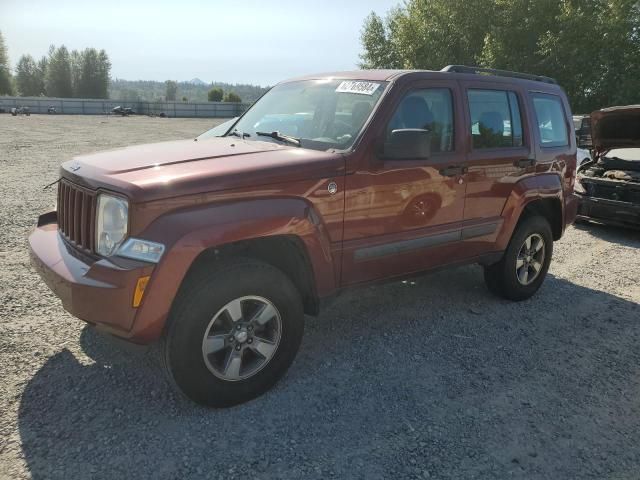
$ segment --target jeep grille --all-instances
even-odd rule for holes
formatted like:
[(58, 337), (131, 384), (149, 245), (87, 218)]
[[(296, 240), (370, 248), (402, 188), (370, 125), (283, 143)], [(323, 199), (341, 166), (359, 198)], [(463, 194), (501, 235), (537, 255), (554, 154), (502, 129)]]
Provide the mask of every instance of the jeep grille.
[(65, 179), (61, 179), (59, 183), (58, 192), (58, 221), (59, 229), (64, 238), (77, 247), (84, 250), (93, 251), (95, 240), (95, 223), (96, 201), (96, 192), (75, 185)]

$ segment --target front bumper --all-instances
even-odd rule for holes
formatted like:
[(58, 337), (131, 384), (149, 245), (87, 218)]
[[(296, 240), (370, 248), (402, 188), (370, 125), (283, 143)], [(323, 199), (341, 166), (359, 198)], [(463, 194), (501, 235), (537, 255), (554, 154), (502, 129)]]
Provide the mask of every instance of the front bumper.
[(120, 337), (129, 338), (138, 309), (132, 307), (132, 299), (136, 283), (141, 276), (151, 275), (154, 268), (153, 264), (125, 259), (110, 260), (92, 257), (81, 252), (68, 244), (59, 233), (55, 211), (44, 215), (39, 218), (38, 224), (29, 237), (31, 263), (49, 288), (61, 299), (63, 307), (71, 314), (101, 329)]
[(565, 207), (565, 227), (574, 223), (576, 219), (580, 201), (579, 197), (576, 193), (572, 193), (566, 198)]
[(613, 225), (636, 228), (640, 227), (640, 204), (634, 204), (627, 202), (592, 197), (584, 195), (580, 195), (577, 218), (585, 220), (594, 220), (598, 222)]

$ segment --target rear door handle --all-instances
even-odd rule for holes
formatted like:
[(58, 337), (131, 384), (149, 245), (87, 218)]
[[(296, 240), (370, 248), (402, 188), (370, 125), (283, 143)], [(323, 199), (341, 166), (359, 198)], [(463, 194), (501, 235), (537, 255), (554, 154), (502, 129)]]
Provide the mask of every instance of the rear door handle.
[(461, 175), (467, 172), (467, 167), (458, 165), (451, 165), (440, 170), (440, 174), (444, 176), (448, 176), (451, 177), (459, 175)]
[(521, 168), (525, 168), (533, 166), (536, 164), (536, 159), (520, 159), (514, 161), (514, 166)]

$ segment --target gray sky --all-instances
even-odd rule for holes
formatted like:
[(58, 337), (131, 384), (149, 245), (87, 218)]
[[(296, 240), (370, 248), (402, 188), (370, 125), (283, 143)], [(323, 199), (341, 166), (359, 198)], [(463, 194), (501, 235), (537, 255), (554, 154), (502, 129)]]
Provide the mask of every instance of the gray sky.
[(363, 20), (372, 10), (383, 15), (400, 0), (393, 0), (260, 1), (254, 0), (135, 0), (0, 0), (0, 28), (5, 38), (11, 63), (15, 66), (20, 55), (28, 53), (38, 58), (46, 53), (50, 44), (65, 44), (69, 49), (104, 48), (111, 58), (113, 78), (156, 80), (188, 80), (197, 77), (205, 81), (218, 81), (268, 85), (288, 77), (317, 72), (356, 68), (361, 48), (359, 38)]

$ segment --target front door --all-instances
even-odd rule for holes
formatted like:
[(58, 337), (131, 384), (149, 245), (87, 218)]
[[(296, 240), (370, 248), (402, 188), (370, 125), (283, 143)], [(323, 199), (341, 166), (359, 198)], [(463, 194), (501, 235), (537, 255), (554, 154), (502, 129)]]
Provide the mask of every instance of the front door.
[(380, 128), (381, 145), (394, 129), (428, 129), (431, 133), (431, 154), (428, 159), (384, 160), (376, 149), (372, 148), (356, 170), (346, 176), (342, 285), (348, 285), (425, 270), (455, 257), (459, 248), (464, 207), (465, 183), (464, 179), (465, 155), (463, 143), (455, 132), (463, 132), (464, 118), (457, 82), (432, 82), (415, 84), (396, 96), (396, 102), (384, 122), (385, 129)]

